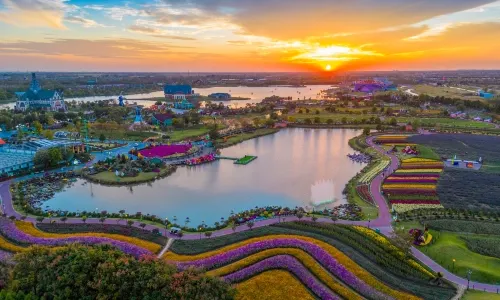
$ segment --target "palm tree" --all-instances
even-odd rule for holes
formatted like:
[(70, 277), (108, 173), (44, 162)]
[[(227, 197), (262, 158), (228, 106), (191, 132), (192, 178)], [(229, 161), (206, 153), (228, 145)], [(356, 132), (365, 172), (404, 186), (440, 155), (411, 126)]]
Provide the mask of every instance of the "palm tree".
[(99, 220), (99, 223), (100, 221), (102, 225), (103, 225), (106, 219), (105, 217), (101, 217)]

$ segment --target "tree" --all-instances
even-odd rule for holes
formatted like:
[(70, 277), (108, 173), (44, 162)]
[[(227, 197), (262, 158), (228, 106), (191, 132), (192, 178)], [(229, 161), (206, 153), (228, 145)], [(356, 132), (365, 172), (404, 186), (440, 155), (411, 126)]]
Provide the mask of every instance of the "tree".
[(46, 167), (50, 165), (50, 160), (49, 151), (46, 149), (40, 149), (42, 150), (38, 150), (35, 155), (33, 160), (35, 165), (41, 165), (45, 167)]
[(341, 120), (342, 124), (346, 124), (347, 122), (347, 118), (345, 117), (344, 116)]
[(207, 231), (207, 232), (204, 233), (204, 235), (208, 238), (210, 238), (212, 236), (212, 232)]
[(266, 125), (266, 126), (270, 127), (274, 127), (275, 123), (276, 122), (272, 119), (267, 119), (265, 123)]
[(310, 112), (309, 107), (308, 109), (307, 107), (305, 111), (308, 115)]
[(333, 119), (329, 118), (328, 120), (327, 118), (327, 122), (326, 120), (327, 124), (331, 125), (332, 123), (333, 125), (334, 120), (333, 122)]
[(396, 118), (392, 117), (394, 118), (391, 118), (390, 123), (390, 125), (395, 126), (397, 125), (397, 121)]
[(299, 212), (296, 213), (296, 217), (300, 220), (304, 217), (304, 214), (303, 213), (299, 211)]
[(257, 117), (253, 119), (253, 123), (255, 127), (260, 127), (261, 123), (261, 120)]
[(134, 223), (134, 221), (132, 220), (128, 220), (127, 222), (127, 226), (129, 227), (133, 227), (132, 226)]
[(363, 135), (367, 135), (366, 136), (370, 135), (370, 128), (369, 127), (365, 127), (363, 130)]
[(62, 222), (65, 224), (67, 220), (67, 217), (61, 217), (60, 220)]
[(104, 142), (106, 139), (105, 135), (101, 133), (99, 137), (99, 141), (102, 143), (104, 143)]
[(315, 117), (314, 119), (314, 123), (317, 124), (319, 124), (321, 121), (319, 117)]
[(101, 217), (99, 220), (100, 223), (103, 224), (104, 224), (104, 223), (106, 219), (105, 217)]
[(45, 130), (41, 132), (43, 133), (42, 134), (46, 139), (53, 140), (54, 136), (54, 135), (53, 131), (49, 130)]
[(338, 217), (334, 215), (335, 216), (331, 216), (331, 220), (335, 223), (334, 224), (337, 222), (338, 218)]
[(312, 124), (312, 122), (310, 118), (307, 118), (304, 120), (305, 124), (309, 124), (308, 125)]
[(207, 276), (199, 270), (191, 269), (180, 272), (176, 271), (176, 267), (152, 256), (136, 259), (125, 254), (109, 245), (98, 245), (91, 247), (75, 244), (65, 247), (50, 248), (44, 247), (33, 247), (22, 253), (16, 258), (16, 263), (11, 275), (13, 284), (9, 285), (12, 292), (32, 293), (38, 300), (50, 295), (50, 299), (191, 299), (195, 300), (208, 299), (217, 299), (226, 300), (234, 298), (235, 292), (230, 285), (215, 277)]
[(35, 130), (36, 134), (40, 135), (42, 132), (43, 128), (42, 124), (38, 121), (35, 121), (34, 120), (33, 125), (35, 128)]
[(85, 222), (86, 224), (87, 219), (87, 216), (82, 216), (82, 218), (81, 218), (84, 224)]
[(254, 227), (254, 222), (252, 221), (248, 221), (246, 224), (249, 229), (252, 230), (253, 225)]
[(376, 130), (381, 131), (383, 129), (381, 124), (377, 124), (376, 126)]
[(320, 111), (317, 109), (316, 108), (315, 114), (318, 115), (320, 114)]
[(219, 138), (219, 134), (217, 130), (217, 128), (214, 124), (214, 126), (209, 132), (209, 136), (211, 140), (217, 140)]
[(55, 148), (49, 148), (48, 152), (50, 160), (50, 166), (54, 167), (55, 166), (61, 161), (63, 160), (61, 149), (59, 148), (53, 147)]
[(40, 223), (43, 223), (43, 220), (46, 219), (42, 216), (40, 216), (36, 218), (36, 221)]

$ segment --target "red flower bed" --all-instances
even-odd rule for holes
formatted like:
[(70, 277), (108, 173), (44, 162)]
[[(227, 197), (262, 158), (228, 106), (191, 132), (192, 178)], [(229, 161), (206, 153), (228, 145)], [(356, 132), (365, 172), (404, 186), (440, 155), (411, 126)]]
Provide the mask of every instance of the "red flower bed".
[(151, 157), (166, 157), (175, 154), (188, 152), (192, 147), (191, 145), (159, 145), (161, 146), (157, 146), (149, 148), (144, 149), (138, 152), (142, 155), (142, 156), (150, 158)]
[(399, 194), (404, 195), (410, 195), (414, 194), (421, 195), (437, 195), (436, 191), (435, 190), (415, 189), (384, 189), (384, 193), (387, 194), (395, 195)]
[(421, 200), (415, 199), (417, 200), (390, 200), (390, 203), (393, 204), (440, 204), (440, 201), (438, 200)]
[(438, 179), (437, 178), (419, 179), (403, 178), (400, 178), (396, 179), (386, 179), (384, 183), (436, 183)]
[(361, 185), (356, 187), (356, 190), (360, 196), (362, 198), (366, 201), (372, 203), (374, 203), (373, 199), (369, 190), (369, 185)]
[(403, 165), (405, 164), (401, 165), (400, 169), (443, 169), (443, 165), (441, 164), (435, 164), (429, 165), (431, 164), (425, 165)]

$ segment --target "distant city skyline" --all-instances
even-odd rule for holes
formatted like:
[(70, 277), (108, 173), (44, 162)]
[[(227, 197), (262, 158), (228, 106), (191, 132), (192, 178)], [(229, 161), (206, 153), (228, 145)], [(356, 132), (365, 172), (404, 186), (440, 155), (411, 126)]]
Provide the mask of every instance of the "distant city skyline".
[(352, 1), (320, 0), (154, 0), (105, 1), (89, 0), (0, 0), (0, 71), (149, 72), (237, 72), (355, 71), (500, 69), (500, 0), (363, 0)]

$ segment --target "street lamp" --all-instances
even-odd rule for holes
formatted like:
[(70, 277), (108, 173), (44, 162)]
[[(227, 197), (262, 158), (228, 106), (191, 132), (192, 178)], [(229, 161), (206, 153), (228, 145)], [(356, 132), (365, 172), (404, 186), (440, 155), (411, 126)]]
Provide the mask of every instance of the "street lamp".
[(453, 267), (452, 269), (454, 272), (455, 268), (455, 265), (456, 259), (454, 258), (452, 259), (453, 263)]
[(469, 290), (469, 286), (472, 272), (472, 270), (468, 269), (470, 270), (468, 270), (466, 275), (467, 275), (468, 284), (467, 286), (467, 290)]
[(199, 229), (200, 239), (201, 241), (201, 234), (202, 236), (201, 232), (202, 228), (200, 225)]
[(165, 220), (165, 236), (167, 236), (168, 222), (168, 217), (166, 217)]

